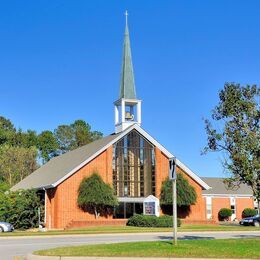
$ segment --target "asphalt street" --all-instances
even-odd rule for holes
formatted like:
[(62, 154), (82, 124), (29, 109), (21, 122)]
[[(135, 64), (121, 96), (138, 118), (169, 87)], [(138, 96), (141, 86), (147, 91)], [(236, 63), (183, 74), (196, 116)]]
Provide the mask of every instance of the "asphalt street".
[[(26, 256), (27, 254), (36, 250), (45, 249), (64, 246), (75, 246), (85, 244), (117, 243), (120, 242), (148, 241), (161, 240), (167, 240), (172, 239), (172, 233), (162, 232), (164, 233), (151, 233), (109, 234), (83, 235), (49, 236), (40, 236), (34, 237), (30, 236), (26, 237), (0, 237), (0, 260), (13, 260), (15, 256)], [(178, 234), (178, 239), (215, 239), (238, 238), (260, 238), (260, 231), (253, 232), (251, 231), (236, 232), (182, 232)]]

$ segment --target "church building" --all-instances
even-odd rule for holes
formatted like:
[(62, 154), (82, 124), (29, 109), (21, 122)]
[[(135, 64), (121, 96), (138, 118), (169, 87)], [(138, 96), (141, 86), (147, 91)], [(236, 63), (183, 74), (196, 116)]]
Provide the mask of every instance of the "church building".
[[(143, 213), (144, 201), (148, 198), (159, 200), (163, 181), (168, 177), (169, 158), (174, 157), (174, 155), (142, 128), (142, 100), (137, 98), (132, 61), (128, 25), (126, 21), (123, 50), (123, 57), (119, 97), (114, 103), (115, 125), (115, 133), (52, 159), (13, 187), (12, 190), (35, 188), (44, 193), (45, 203), (45, 221), (47, 229), (60, 229), (96, 224), (101, 222), (106, 223), (119, 223), (121, 219), (125, 219), (136, 213)], [(82, 210), (77, 203), (79, 185), (85, 177), (90, 176), (97, 171), (104, 181), (112, 186), (119, 201), (119, 206), (109, 216), (100, 216), (97, 221), (94, 215)], [(185, 217), (185, 221), (196, 222), (202, 222), (207, 220), (205, 196), (204, 192), (210, 189), (209, 185), (186, 165), (177, 159), (177, 172), (181, 173), (195, 189), (197, 196), (196, 204), (190, 206), (189, 214)]]

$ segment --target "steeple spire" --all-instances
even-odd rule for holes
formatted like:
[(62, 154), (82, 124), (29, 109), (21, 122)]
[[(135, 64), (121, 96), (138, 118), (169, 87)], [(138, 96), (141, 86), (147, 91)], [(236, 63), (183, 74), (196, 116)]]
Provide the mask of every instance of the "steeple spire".
[(126, 24), (124, 37), (123, 54), (122, 69), (121, 73), (120, 92), (120, 97), (118, 98), (132, 99), (136, 99), (135, 85), (134, 80), (134, 75), (132, 62), (131, 53), (130, 42), (128, 26), (128, 13), (126, 10), (125, 14), (126, 18)]
[(115, 132), (118, 133), (125, 130), (129, 127), (134, 124), (141, 125), (141, 101), (136, 98), (134, 78), (133, 68), (131, 56), (131, 52), (129, 35), (128, 26), (128, 11), (125, 12), (126, 24), (124, 38), (123, 53), (123, 57), (121, 77), (120, 90), (120, 96), (118, 100), (114, 102), (115, 116)]

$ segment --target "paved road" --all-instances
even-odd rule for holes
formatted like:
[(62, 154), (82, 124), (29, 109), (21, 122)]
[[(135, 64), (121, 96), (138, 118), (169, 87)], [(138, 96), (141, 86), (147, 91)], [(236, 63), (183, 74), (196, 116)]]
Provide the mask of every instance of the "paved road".
[[(85, 244), (113, 243), (122, 242), (165, 240), (172, 239), (172, 233), (147, 233), (125, 234), (108, 234), (86, 235), (47, 236), (45, 237), (40, 236), (34, 237), (0, 237), (0, 260), (13, 260), (15, 256), (26, 256), (27, 254), (36, 250), (45, 249), (56, 247), (67, 246), (73, 245), (73, 246)], [(255, 237), (260, 238), (260, 231), (253, 232), (251, 231), (247, 232), (245, 231), (241, 232), (239, 231), (237, 232), (182, 232), (178, 234), (179, 239), (213, 239), (236, 238), (250, 238)]]

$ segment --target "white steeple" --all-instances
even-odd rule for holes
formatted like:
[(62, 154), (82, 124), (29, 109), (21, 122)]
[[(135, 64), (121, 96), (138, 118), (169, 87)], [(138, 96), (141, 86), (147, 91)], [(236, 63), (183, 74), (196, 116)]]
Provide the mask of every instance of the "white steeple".
[(130, 40), (128, 26), (128, 13), (126, 10), (125, 14), (126, 18), (126, 24), (124, 37), (123, 56), (121, 78), (120, 89), (120, 93), (119, 100), (114, 102), (115, 108), (115, 131), (116, 133), (120, 132), (124, 130), (131, 125), (136, 124), (141, 125), (141, 101), (136, 98), (135, 84), (134, 79), (134, 75), (131, 55)]

